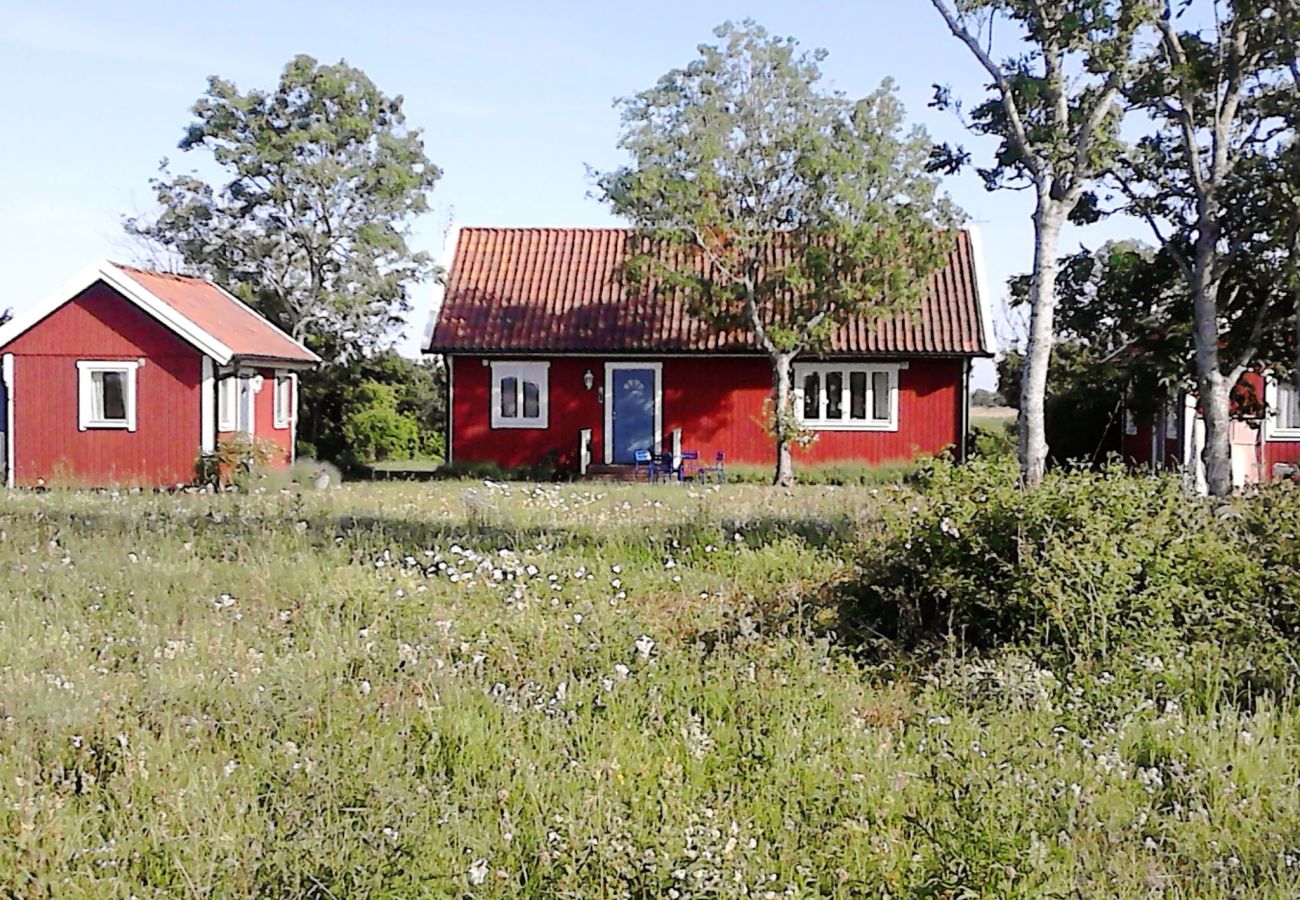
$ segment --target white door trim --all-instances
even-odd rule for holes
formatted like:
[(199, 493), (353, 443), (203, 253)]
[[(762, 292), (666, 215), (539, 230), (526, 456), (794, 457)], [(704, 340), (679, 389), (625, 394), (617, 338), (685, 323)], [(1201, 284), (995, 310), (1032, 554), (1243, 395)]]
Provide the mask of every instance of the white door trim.
[(605, 362), (604, 393), (604, 426), (603, 455), (605, 464), (612, 464), (613, 444), (614, 371), (619, 370), (653, 370), (655, 378), (654, 399), (653, 453), (662, 453), (663, 381), (663, 362), (646, 362), (624, 361)]

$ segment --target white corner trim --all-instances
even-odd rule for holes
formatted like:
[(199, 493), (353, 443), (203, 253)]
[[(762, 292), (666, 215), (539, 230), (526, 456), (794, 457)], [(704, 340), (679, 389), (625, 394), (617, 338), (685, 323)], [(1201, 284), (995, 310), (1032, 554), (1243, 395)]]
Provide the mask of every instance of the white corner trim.
[[(549, 428), (549, 398), (550, 392), (549, 373), (550, 363), (536, 360), (497, 360), (490, 363), (490, 397), (489, 422), (491, 429), (542, 430)], [(511, 420), (500, 416), (501, 402), (500, 381), (506, 377), (515, 377), (522, 383), (524, 378), (536, 381), (539, 387), (538, 417), (528, 418), (523, 416), (521, 387), (517, 411), (519, 415)]]
[(290, 451), (289, 456), (291, 464), (296, 462), (296, 449), (298, 425), (298, 386), (299, 376), (297, 372), (290, 372), (288, 376), (291, 382), (290, 391)]
[(1283, 428), (1277, 424), (1280, 403), (1279, 392), (1279, 383), (1276, 375), (1271, 372), (1264, 373), (1266, 413), (1263, 426), (1264, 440), (1268, 442), (1293, 442), (1300, 441), (1300, 428)]
[(216, 450), (216, 405), (215, 369), (213, 360), (206, 355), (202, 357), (200, 392), (200, 448), (202, 454), (210, 454)]
[(0, 374), (5, 388), (6, 408), (6, 443), (5, 476), (6, 487), (11, 488), (15, 487), (15, 428), (14, 417), (15, 403), (14, 380), (14, 357), (12, 353), (6, 353), (0, 360)]
[(455, 386), (454, 369), (455, 355), (449, 355), (445, 357), (447, 369), (447, 398), (446, 413), (447, 417), (446, 430), (446, 445), (444, 449), (444, 457), (447, 465), (453, 464), (454, 429), (455, 415)]
[[(80, 431), (107, 429), (126, 430), (132, 432), (137, 431), (137, 372), (144, 364), (143, 360), (102, 359), (98, 360), (78, 360), (76, 364), (78, 371), (78, 427)], [(96, 420), (93, 415), (90, 386), (94, 372), (119, 372), (127, 376), (124, 382), (124, 403), (125, 419), (121, 421), (113, 420)]]
[(438, 319), (445, 300), (447, 288), (450, 281), (461, 232), (461, 225), (453, 225), (449, 231), (444, 243), (439, 264), (445, 273), (443, 281), (434, 285), (430, 309), (421, 344), (421, 352), (432, 353), (431, 346)]
[(976, 285), (977, 299), (980, 312), (984, 349), (991, 354), (996, 354), (998, 350), (993, 324), (992, 307), (993, 297), (988, 280), (982, 236), (978, 226), (972, 223), (965, 226), (969, 237)]
[(603, 414), (604, 422), (603, 456), (605, 464), (613, 464), (613, 417), (614, 397), (613, 384), (615, 370), (638, 370), (649, 369), (653, 371), (655, 376), (654, 401), (653, 450), (657, 455), (662, 452), (663, 384), (663, 362), (606, 361), (605, 365)]

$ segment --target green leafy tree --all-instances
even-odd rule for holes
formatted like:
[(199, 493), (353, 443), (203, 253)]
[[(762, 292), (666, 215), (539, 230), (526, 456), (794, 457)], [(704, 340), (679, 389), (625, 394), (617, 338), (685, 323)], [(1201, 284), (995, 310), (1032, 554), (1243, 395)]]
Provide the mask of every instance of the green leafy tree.
[[(930, 0), (951, 31), (969, 50), (992, 81), (991, 97), (973, 111), (968, 124), (977, 133), (1002, 139), (992, 165), (979, 170), (989, 189), (1030, 189), (1034, 196), (1034, 261), (1029, 294), (1030, 319), (1020, 391), (1019, 452), (1022, 477), (1029, 486), (1041, 482), (1048, 454), (1044, 408), (1053, 344), (1059, 238), (1068, 220), (1086, 221), (1096, 216), (1091, 188), (1119, 148), (1120, 94), (1133, 68), (1135, 38), (1150, 13), (1151, 0)], [(951, 172), (968, 162), (971, 156), (961, 148), (945, 147), (934, 164)], [(1015, 55), (998, 62), (991, 51), (994, 36), (1015, 35)], [(936, 88), (936, 106), (960, 108), (946, 88)]]
[(398, 409), (398, 392), (395, 387), (368, 380), (361, 384), (342, 421), (342, 431), (357, 462), (368, 462), (408, 458), (417, 453), (420, 440), (420, 424), (409, 414)]
[[(1210, 0), (1206, 27), (1184, 26), (1179, 19), (1188, 5), (1167, 0), (1157, 21), (1158, 39), (1139, 74), (1125, 90), (1131, 104), (1148, 115), (1153, 127), (1115, 173), (1131, 213), (1144, 219), (1167, 252), (1190, 299), (1196, 383), (1205, 422), (1204, 466), (1209, 492), (1221, 497), (1233, 491), (1229, 429), (1231, 391), (1241, 375), (1257, 360), (1274, 311), (1273, 285), (1257, 276), (1267, 268), (1266, 247), (1282, 236), (1259, 216), (1260, 210), (1229, 201), (1252, 197), (1262, 207), (1274, 205), (1279, 195), (1256, 190), (1270, 179), (1279, 162), (1277, 141), (1295, 126), (1289, 115), (1300, 98), (1290, 74), (1300, 33), (1295, 24), (1295, 0)], [(1234, 331), (1245, 336), (1234, 348), (1225, 348), (1225, 336)], [(1241, 315), (1229, 319), (1230, 308), (1240, 309)]]
[(699, 58), (662, 76), (654, 87), (621, 101), (623, 131), (619, 146), (631, 155), (631, 164), (597, 176), (602, 198), (644, 232), (648, 249), (631, 272), (634, 278), (652, 278), (665, 289), (679, 292), (692, 312), (720, 330), (748, 333), (771, 361), (773, 372), (773, 430), (776, 446), (775, 483), (794, 482), (791, 448), (800, 433), (793, 410), (792, 361), (800, 354), (822, 351), (839, 323), (855, 316), (890, 313), (914, 303), (929, 273), (941, 262), (955, 214), (924, 167), (933, 147), (921, 130), (905, 131), (903, 110), (890, 83), (856, 102), (821, 88), (819, 64), (826, 52), (800, 53), (794, 39), (774, 37), (748, 20), (738, 26), (727, 23), (714, 30), (720, 44), (699, 46)]
[(431, 259), (408, 246), (410, 220), (427, 210), (427, 194), (441, 174), (425, 155), (421, 131), (406, 127), (401, 98), (387, 96), (360, 70), (344, 63), (325, 65), (301, 54), (287, 64), (275, 89), (240, 91), (233, 83), (214, 76), (192, 110), (195, 117), (178, 146), (183, 152), (206, 152), (220, 175), (212, 182), (195, 173), (173, 174), (165, 161), (162, 176), (150, 182), (161, 210), (154, 216), (127, 219), (127, 233), (178, 259), (184, 268), (214, 279), (334, 363), (384, 347), (395, 335), (409, 309), (409, 286), (436, 273)]
[(316, 411), (316, 415), (299, 427), (300, 453), (348, 465), (373, 461), (365, 448), (352, 445), (353, 435), (344, 426), (360, 410), (374, 405), (373, 391), (363, 390), (366, 385), (380, 385), (392, 389), (397, 413), (416, 428), (416, 444), (404, 443), (399, 449), (390, 442), (391, 458), (442, 458), (445, 454), (445, 431), (447, 392), (446, 370), (439, 359), (410, 360), (389, 349), (379, 353), (325, 369), (313, 380), (303, 382), (302, 403)]

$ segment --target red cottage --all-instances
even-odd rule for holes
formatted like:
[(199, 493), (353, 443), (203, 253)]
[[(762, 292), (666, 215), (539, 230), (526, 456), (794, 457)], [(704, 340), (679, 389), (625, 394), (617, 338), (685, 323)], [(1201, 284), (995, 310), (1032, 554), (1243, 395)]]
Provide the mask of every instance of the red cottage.
[(220, 439), (241, 432), (274, 442), (285, 464), (293, 459), (296, 418), (296, 372), (319, 364), (318, 357), (225, 291), (210, 282), (103, 262), (91, 267), (34, 308), (0, 328), (0, 464), (7, 486), (64, 485), (165, 487), (193, 482), (199, 455), (213, 451)]
[[(1244, 373), (1231, 394), (1230, 440), (1233, 483), (1237, 488), (1300, 475), (1300, 398), (1291, 379), (1278, 377), (1271, 371)], [(1188, 487), (1204, 494), (1206, 487), (1202, 454), (1205, 444), (1205, 428), (1196, 395), (1187, 389), (1175, 392), (1153, 416), (1144, 416), (1125, 409), (1122, 454), (1131, 466), (1153, 470), (1166, 469), (1182, 471)]]
[[(771, 367), (750, 334), (712, 331), (672, 295), (633, 289), (619, 276), (635, 235), (628, 229), (465, 228), (457, 234), (446, 293), (426, 349), (447, 357), (450, 385), (449, 460), (456, 462), (492, 462), (506, 468), (551, 463), (561, 470), (586, 471), (587, 464), (628, 464), (641, 448), (657, 453), (696, 450), (709, 462), (721, 451), (728, 463), (771, 465), (775, 444), (764, 422), (772, 390)], [(795, 360), (795, 404), (804, 426), (816, 432), (816, 441), (795, 453), (796, 467), (842, 461), (885, 463), (964, 446), (968, 425), (968, 382), (972, 358), (992, 355), (993, 340), (976, 234), (961, 232), (945, 268), (933, 275), (917, 311), (888, 320), (849, 322), (833, 336), (826, 356)]]

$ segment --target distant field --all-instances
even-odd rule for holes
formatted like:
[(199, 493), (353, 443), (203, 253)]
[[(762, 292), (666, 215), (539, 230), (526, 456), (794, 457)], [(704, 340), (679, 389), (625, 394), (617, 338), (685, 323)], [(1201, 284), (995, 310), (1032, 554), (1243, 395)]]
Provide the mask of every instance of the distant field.
[(865, 657), (836, 637), (833, 586), (853, 574), (862, 543), (883, 510), (924, 517), (925, 501), (905, 488), (668, 488), (442, 482), (355, 484), (325, 493), (245, 495), (2, 494), (0, 511), (0, 897), (657, 897), (1298, 895), (1300, 829), (1296, 790), (1300, 719), (1293, 710), (1179, 703), (1179, 685), (1094, 695), (1071, 676), (1023, 662), (955, 658), (926, 671)]
[(1010, 407), (982, 407), (972, 406), (971, 411), (972, 423), (976, 425), (997, 423), (1014, 420), (1018, 411)]

